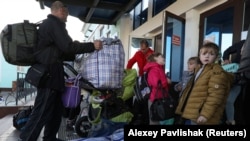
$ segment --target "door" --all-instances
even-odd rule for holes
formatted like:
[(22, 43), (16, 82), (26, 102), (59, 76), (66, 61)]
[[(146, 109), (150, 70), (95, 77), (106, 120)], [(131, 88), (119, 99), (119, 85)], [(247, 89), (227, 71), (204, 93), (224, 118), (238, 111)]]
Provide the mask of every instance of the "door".
[(180, 81), (183, 70), (184, 49), (185, 21), (184, 19), (171, 13), (167, 11), (166, 10), (164, 14), (163, 29), (163, 34), (162, 38), (163, 42), (163, 50), (164, 56), (166, 60), (165, 65), (165, 71), (173, 82), (177, 82)]
[(204, 42), (209, 41), (216, 43), (220, 48), (220, 55), (222, 55), (226, 49), (232, 45), (232, 44), (237, 42), (241, 40), (242, 25), (243, 25), (244, 10), (243, 5), (244, 7), (244, 1), (242, 0), (232, 0), (223, 4), (212, 9), (201, 14), (200, 19), (200, 33), (199, 46), (201, 46)]

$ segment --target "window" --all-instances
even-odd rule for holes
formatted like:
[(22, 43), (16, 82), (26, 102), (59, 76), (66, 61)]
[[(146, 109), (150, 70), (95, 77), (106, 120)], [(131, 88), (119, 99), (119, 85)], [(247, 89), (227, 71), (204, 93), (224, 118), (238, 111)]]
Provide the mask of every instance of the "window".
[[(220, 48), (220, 53), (223, 53), (225, 49), (232, 45), (233, 39), (233, 16), (234, 8), (232, 7), (230, 7), (226, 9), (209, 16), (205, 18), (206, 23), (205, 30), (205, 36), (204, 34), (205, 39), (213, 42), (217, 44)], [(227, 15), (229, 16), (224, 16)]]
[(133, 29), (135, 29), (147, 21), (148, 11), (148, 0), (144, 0), (142, 1), (139, 3), (138, 3), (136, 7), (132, 10), (134, 12), (129, 12), (133, 14), (134, 18)]
[(153, 16), (158, 14), (159, 13), (164, 9), (168, 7), (170, 5), (176, 1), (177, 0), (153, 0)]
[(244, 21), (243, 18), (243, 12), (244, 8), (243, 7), (243, 3), (244, 1), (237, 0), (233, 0), (227, 2), (201, 14), (200, 19), (200, 23), (201, 27), (199, 32), (200, 36), (199, 41), (199, 48), (204, 42), (204, 40), (206, 40), (214, 42), (220, 47), (220, 54), (223, 54), (226, 48), (227, 48), (233, 44), (241, 40), (242, 33)]

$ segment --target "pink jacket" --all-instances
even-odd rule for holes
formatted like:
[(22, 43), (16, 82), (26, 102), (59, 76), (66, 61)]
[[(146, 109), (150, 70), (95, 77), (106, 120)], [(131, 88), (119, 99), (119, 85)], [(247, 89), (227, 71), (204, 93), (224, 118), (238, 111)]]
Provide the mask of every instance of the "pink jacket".
[[(158, 82), (161, 81), (162, 87), (167, 91), (165, 92), (169, 91), (169, 87), (166, 75), (165, 74), (163, 66), (155, 62), (150, 62), (146, 64), (143, 70), (144, 72), (148, 72), (148, 83), (151, 88), (150, 98), (149, 98), (152, 102), (156, 99), (161, 98), (162, 96), (161, 92), (158, 89), (158, 92), (160, 93), (156, 94), (157, 92)], [(168, 94), (165, 95), (168, 96)]]

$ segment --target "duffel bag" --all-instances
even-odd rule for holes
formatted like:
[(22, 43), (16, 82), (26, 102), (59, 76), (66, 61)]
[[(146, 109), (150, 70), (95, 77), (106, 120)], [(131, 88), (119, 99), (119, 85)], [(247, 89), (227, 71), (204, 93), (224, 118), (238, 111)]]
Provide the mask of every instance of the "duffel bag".
[(123, 46), (120, 40), (118, 39), (107, 38), (102, 40), (103, 42), (103, 47), (102, 49), (89, 54), (85, 59), (83, 62), (82, 67), (81, 73), (83, 78), (87, 80), (96, 88), (102, 89), (113, 88), (121, 88), (122, 86), (122, 82), (124, 74), (125, 53), (124, 50)]

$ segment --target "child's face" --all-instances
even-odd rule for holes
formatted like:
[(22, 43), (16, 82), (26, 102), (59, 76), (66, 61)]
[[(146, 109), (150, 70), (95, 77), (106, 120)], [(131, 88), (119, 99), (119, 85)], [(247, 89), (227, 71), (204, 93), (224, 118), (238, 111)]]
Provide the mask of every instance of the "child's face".
[(214, 49), (210, 48), (202, 48), (200, 51), (200, 57), (199, 55), (200, 60), (203, 65), (208, 64), (214, 63), (217, 57), (216, 53), (215, 53)]
[(163, 56), (161, 55), (157, 56), (159, 57), (155, 57), (155, 60), (158, 64), (163, 65), (165, 64), (165, 60)]
[(188, 71), (190, 72), (194, 72), (194, 70), (197, 66), (198, 65), (196, 61), (192, 60), (188, 61)]

